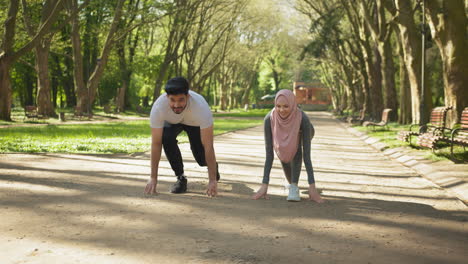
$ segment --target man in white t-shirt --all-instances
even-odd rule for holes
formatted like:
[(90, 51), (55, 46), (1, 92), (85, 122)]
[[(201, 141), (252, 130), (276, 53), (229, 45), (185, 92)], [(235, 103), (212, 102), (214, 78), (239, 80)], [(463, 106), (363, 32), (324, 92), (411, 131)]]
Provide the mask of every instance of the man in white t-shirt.
[(183, 162), (180, 150), (177, 143), (177, 137), (182, 131), (186, 131), (189, 139), (192, 152), (195, 159), (200, 166), (207, 166), (209, 182), (206, 192), (208, 196), (217, 196), (217, 182), (220, 178), (213, 145), (213, 119), (211, 111), (208, 104), (202, 96), (192, 91), (189, 91), (189, 83), (184, 77), (175, 77), (168, 81), (165, 88), (166, 93), (161, 95), (153, 104), (150, 116), (150, 121), (152, 134), (151, 155), (151, 176), (145, 189), (145, 193), (150, 194), (156, 193), (158, 173), (158, 168), (161, 156), (161, 151), (163, 147), (167, 158), (177, 178), (177, 182), (172, 186), (171, 193), (184, 193), (187, 189), (187, 179), (184, 174)]

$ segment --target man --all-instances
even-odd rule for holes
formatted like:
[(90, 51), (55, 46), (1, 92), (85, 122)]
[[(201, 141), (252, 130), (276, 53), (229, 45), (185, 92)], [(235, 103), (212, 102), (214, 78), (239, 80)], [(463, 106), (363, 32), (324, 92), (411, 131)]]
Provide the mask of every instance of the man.
[(213, 145), (213, 119), (211, 111), (208, 104), (202, 96), (192, 91), (189, 91), (189, 83), (184, 77), (176, 77), (169, 80), (165, 87), (165, 94), (161, 95), (153, 104), (150, 116), (152, 138), (151, 151), (151, 175), (144, 192), (151, 195), (156, 193), (158, 173), (158, 168), (161, 156), (161, 150), (163, 147), (166, 156), (177, 178), (177, 182), (172, 186), (171, 193), (184, 193), (187, 189), (187, 179), (184, 174), (184, 168), (181, 153), (177, 143), (177, 137), (182, 131), (186, 131), (189, 139), (192, 152), (195, 159), (199, 165), (208, 167), (208, 175), (209, 181), (206, 193), (209, 197), (217, 196), (217, 182), (220, 178)]

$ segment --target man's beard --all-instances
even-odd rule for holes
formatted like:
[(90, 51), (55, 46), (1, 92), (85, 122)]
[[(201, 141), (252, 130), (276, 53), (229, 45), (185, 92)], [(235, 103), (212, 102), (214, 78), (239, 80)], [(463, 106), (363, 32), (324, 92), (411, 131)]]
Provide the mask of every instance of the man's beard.
[(186, 107), (178, 107), (176, 108), (172, 108), (173, 112), (177, 114), (181, 114), (185, 108)]

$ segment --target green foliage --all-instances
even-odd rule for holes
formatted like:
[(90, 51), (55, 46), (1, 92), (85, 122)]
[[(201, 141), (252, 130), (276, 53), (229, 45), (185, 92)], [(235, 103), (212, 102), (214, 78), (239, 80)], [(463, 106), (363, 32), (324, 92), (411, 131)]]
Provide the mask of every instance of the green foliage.
[(428, 74), (427, 83), (431, 88), (433, 97), (433, 107), (445, 105), (444, 98), (444, 90), (443, 75), (442, 62), (439, 51), (436, 45), (433, 45), (431, 48), (426, 50), (426, 74)]
[(255, 117), (262, 118), (271, 110), (271, 108), (269, 109), (251, 109), (247, 111), (241, 110), (240, 109), (225, 113), (214, 113), (213, 116), (216, 117), (241, 117), (245, 118), (247, 117), (251, 118)]
[(340, 38), (341, 31), (339, 28), (342, 21), (343, 13), (340, 7), (329, 11), (323, 14), (311, 23), (310, 32), (313, 38), (309, 43), (304, 49), (300, 56), (301, 61), (307, 53), (308, 54), (316, 58), (323, 58), (326, 50), (330, 49), (330, 46), (342, 45), (344, 43)]
[[(0, 153), (11, 152), (26, 152), (30, 153), (43, 152), (76, 153), (129, 153), (149, 151), (150, 145), (150, 129), (148, 120), (138, 121), (116, 122), (101, 124), (57, 125), (0, 128)], [(264, 121), (260, 119), (253, 120), (249, 119), (221, 119), (215, 118), (214, 131), (215, 135), (259, 125)], [(178, 142), (188, 142), (187, 137), (182, 135)]]
[(121, 73), (116, 62), (118, 58), (114, 56), (111, 56), (110, 61), (107, 66), (105, 71), (99, 84), (99, 100), (101, 105), (105, 105), (112, 101), (112, 100), (117, 94), (117, 90), (121, 87), (122, 83)]

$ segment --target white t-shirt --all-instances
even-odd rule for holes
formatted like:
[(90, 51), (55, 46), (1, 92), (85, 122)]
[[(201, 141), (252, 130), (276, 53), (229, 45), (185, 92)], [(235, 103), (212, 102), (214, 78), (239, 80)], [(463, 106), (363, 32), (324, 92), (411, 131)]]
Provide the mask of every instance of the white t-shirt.
[(166, 93), (162, 94), (158, 98), (153, 104), (150, 116), (150, 124), (152, 128), (161, 128), (167, 126), (170, 124), (183, 124), (191, 126), (199, 126), (201, 129), (209, 127), (213, 125), (213, 119), (211, 111), (208, 104), (203, 97), (199, 94), (189, 90), (189, 97), (187, 105), (181, 114), (175, 114), (169, 105), (169, 99)]

